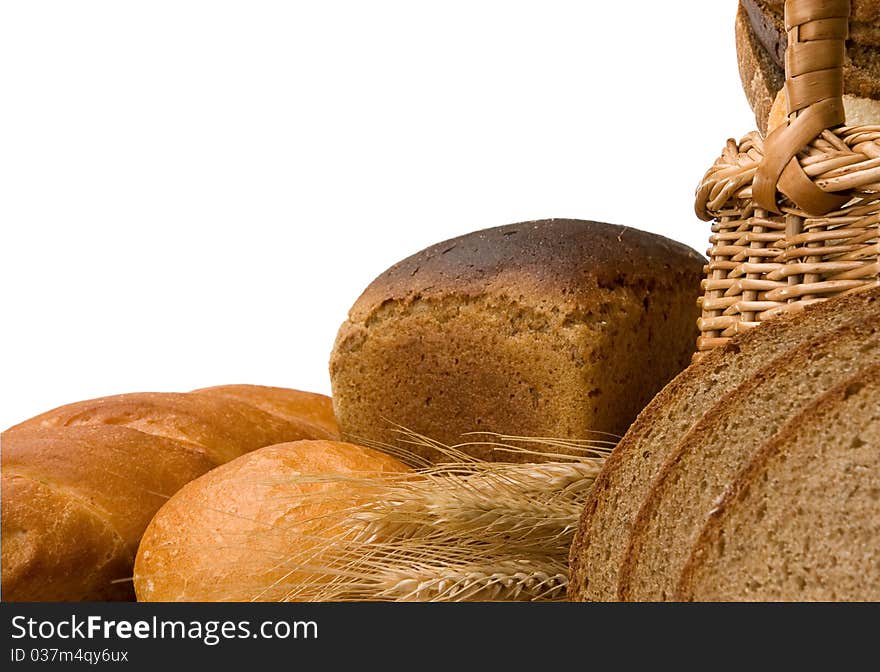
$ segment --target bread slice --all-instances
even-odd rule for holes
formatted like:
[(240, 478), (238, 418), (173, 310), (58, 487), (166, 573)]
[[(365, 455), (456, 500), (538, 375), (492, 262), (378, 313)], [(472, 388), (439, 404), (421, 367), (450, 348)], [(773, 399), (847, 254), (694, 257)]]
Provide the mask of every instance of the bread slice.
[(683, 572), (676, 595), (684, 600), (837, 601), (880, 601), (880, 367), (874, 366), (841, 383), (788, 423), (787, 427), (761, 449), (747, 469), (742, 472), (705, 526)]
[(814, 399), (868, 365), (880, 364), (880, 310), (855, 324), (847, 325), (803, 344), (796, 349), (777, 357), (752, 378), (719, 400), (682, 440), (657, 478), (637, 517), (621, 571), (619, 598), (628, 601), (659, 601), (672, 599), (691, 549), (710, 514), (729, 485), (762, 445), (792, 417), (811, 404)]
[(802, 314), (782, 316), (736, 338), (723, 347), (713, 350), (683, 372), (661, 391), (640, 415), (606, 462), (587, 501), (571, 550), (569, 598), (573, 600), (607, 601), (617, 599), (620, 568), (634, 521), (654, 479), (680, 440), (716, 401), (759, 371), (767, 362), (807, 341), (845, 325), (856, 323), (868, 315), (876, 315), (880, 308), (880, 287), (863, 293), (839, 298), (805, 307)]

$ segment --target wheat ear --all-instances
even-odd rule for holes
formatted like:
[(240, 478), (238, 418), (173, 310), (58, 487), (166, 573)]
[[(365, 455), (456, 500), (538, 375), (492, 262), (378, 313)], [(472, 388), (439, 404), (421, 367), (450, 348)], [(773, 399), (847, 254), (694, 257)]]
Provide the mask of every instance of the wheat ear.
[[(547, 439), (548, 444), (564, 451), (552, 456), (559, 461), (530, 464), (486, 462), (474, 458), (460, 450), (468, 444), (449, 446), (401, 429), (404, 444), (427, 445), (442, 452), (451, 462), (417, 468), (414, 475), (388, 475), (365, 478), (351, 475), (301, 475), (299, 482), (339, 483), (347, 487), (323, 489), (313, 497), (330, 499), (354, 488), (368, 495), (326, 519), (329, 532), (278, 562), (283, 575), (264, 590), (280, 591), (287, 600), (337, 601), (342, 600), (443, 601), (474, 600), (563, 600), (567, 583), (567, 554), (583, 505), (608, 449), (604, 442), (569, 442)], [(520, 444), (534, 445), (542, 440), (531, 437), (503, 437), (489, 434), (487, 443), (512, 452), (531, 452)], [(394, 454), (405, 457), (406, 449), (396, 445)]]

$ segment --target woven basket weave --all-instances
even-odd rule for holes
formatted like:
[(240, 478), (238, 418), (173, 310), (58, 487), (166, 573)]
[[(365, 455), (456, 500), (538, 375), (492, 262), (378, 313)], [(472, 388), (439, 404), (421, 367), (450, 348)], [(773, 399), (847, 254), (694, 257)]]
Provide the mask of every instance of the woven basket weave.
[(753, 131), (738, 144), (729, 140), (721, 156), (706, 174), (697, 191), (695, 210), (701, 219), (714, 220), (702, 295), (698, 353), (722, 344), (736, 334), (787, 311), (844, 294), (862, 291), (880, 284), (880, 126), (846, 127), (842, 102), (845, 49), (850, 8), (848, 0), (786, 0), (785, 23), (788, 39), (785, 62), (788, 121), (764, 137)]

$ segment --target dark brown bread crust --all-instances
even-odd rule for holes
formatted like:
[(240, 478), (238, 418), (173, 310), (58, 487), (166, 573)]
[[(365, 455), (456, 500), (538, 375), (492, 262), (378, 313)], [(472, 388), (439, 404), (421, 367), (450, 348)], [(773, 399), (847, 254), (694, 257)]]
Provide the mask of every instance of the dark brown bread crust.
[(350, 310), (350, 320), (361, 322), (368, 321), (388, 303), (442, 298), (450, 294), (465, 297), (492, 295), (526, 294), (543, 301), (550, 294), (562, 309), (577, 309), (594, 302), (592, 294), (596, 289), (611, 289), (628, 285), (666, 281), (672, 284), (692, 281), (705, 260), (691, 248), (662, 236), (623, 226), (572, 219), (551, 219), (525, 222), (482, 230), (435, 244), (395, 264), (372, 282)]
[[(596, 438), (592, 431), (622, 434), (653, 393), (687, 364), (693, 349), (695, 302), (705, 260), (691, 249), (665, 238), (626, 227), (575, 220), (542, 220), (484, 230), (435, 245), (399, 263), (378, 277), (358, 299), (338, 334), (330, 365), (335, 409), (343, 436), (352, 441), (396, 442), (393, 424), (402, 425), (444, 443), (461, 443), (465, 432), (482, 431), (573, 439)], [(488, 447), (473, 446), (469, 450), (485, 459), (511, 459), (509, 453), (499, 457)]]
[[(766, 0), (740, 0), (742, 6), (747, 12), (756, 37), (777, 65), (782, 69), (784, 62), (784, 55), (787, 38), (784, 26), (784, 14), (782, 6), (776, 7)], [(851, 17), (849, 28), (848, 47), (861, 46), (875, 47), (880, 46), (880, 11), (877, 16), (863, 20), (855, 16)], [(858, 16), (866, 16), (864, 12)]]
[[(874, 22), (880, 20), (880, 0), (851, 0), (851, 20), (858, 22)], [(763, 0), (764, 5), (780, 16), (782, 16), (784, 9), (785, 0)]]
[(740, 11), (744, 11), (753, 36), (759, 45), (774, 64), (779, 67), (783, 67), (787, 38), (784, 26), (784, 20), (781, 13), (777, 14), (758, 0), (740, 0)]
[[(755, 37), (770, 57), (779, 68), (783, 67), (787, 39), (784, 23), (783, 7), (774, 7), (765, 0), (740, 0), (741, 6), (746, 12)], [(880, 16), (864, 21), (852, 18), (849, 25), (848, 47), (875, 47), (880, 46)]]
[(769, 114), (776, 94), (784, 86), (784, 72), (773, 61), (760, 44), (750, 25), (749, 17), (741, 4), (737, 13), (735, 28), (735, 34), (738, 65), (743, 89), (755, 115), (756, 124), (761, 133), (766, 133)]

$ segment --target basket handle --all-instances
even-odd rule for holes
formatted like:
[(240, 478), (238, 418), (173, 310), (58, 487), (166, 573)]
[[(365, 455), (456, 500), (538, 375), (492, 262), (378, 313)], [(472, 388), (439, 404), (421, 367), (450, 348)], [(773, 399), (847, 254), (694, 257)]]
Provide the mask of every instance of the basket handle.
[(785, 0), (785, 27), (788, 37), (785, 59), (785, 88), (787, 101), (788, 123), (774, 130), (764, 141), (764, 158), (758, 167), (753, 186), (753, 200), (759, 207), (778, 214), (777, 190), (785, 195), (802, 210), (812, 215), (823, 215), (844, 205), (850, 197), (825, 192), (815, 185), (805, 173), (796, 159), (798, 153), (824, 131), (844, 123), (843, 90), (843, 68), (850, 11), (850, 0)]

